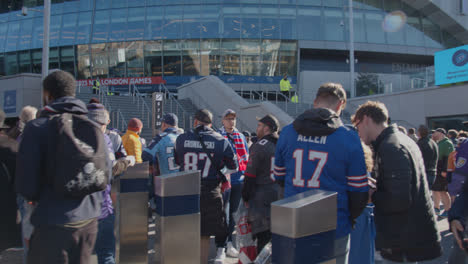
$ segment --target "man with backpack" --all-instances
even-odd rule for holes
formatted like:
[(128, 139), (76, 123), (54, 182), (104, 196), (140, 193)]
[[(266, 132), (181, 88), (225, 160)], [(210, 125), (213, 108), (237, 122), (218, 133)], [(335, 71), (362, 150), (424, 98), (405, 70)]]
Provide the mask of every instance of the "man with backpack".
[(27, 263), (56, 263), (89, 263), (91, 254), (95, 243), (98, 227), (97, 219), (101, 213), (102, 191), (106, 188), (109, 181), (112, 166), (103, 134), (98, 125), (88, 119), (86, 105), (81, 101), (75, 98), (76, 81), (72, 75), (63, 71), (55, 71), (47, 76), (43, 81), (44, 107), (39, 118), (28, 123), (24, 130), (18, 154), (16, 173), (16, 191), (29, 201), (33, 201), (37, 205), (31, 217), (34, 230), (30, 243)]

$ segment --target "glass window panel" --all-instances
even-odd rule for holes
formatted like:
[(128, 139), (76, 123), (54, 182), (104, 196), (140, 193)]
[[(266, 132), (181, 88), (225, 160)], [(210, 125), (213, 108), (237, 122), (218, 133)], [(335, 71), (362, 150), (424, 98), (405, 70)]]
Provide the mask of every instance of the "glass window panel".
[(200, 24), (201, 18), (201, 5), (184, 5), (183, 29), (183, 38), (185, 39), (189, 39), (194, 38), (199, 39), (201, 35), (201, 28)]
[(223, 40), (221, 44), (221, 49), (222, 53), (221, 58), (221, 75), (241, 75), (241, 56), (240, 45), (239, 40)]
[(102, 42), (108, 41), (109, 33), (109, 23), (110, 11), (108, 10), (104, 10), (102, 11), (96, 11), (95, 13), (94, 20), (93, 37), (92, 41), (93, 43)]
[(287, 4), (296, 5), (296, 0), (279, 0), (279, 4)]
[(385, 36), (384, 32), (382, 28), (383, 16), (381, 13), (371, 13), (369, 12), (365, 14), (365, 24), (367, 36), (367, 41), (370, 43), (375, 43), (382, 44), (386, 42), (385, 40)]
[(226, 5), (222, 7), (223, 17), (223, 24), (222, 28), (223, 37), (226, 38), (240, 38), (241, 25), (240, 8), (237, 4), (237, 6), (233, 5)]
[(76, 35), (76, 43), (79, 44), (89, 43), (91, 31), (91, 17), (92, 13), (90, 12), (80, 12), (77, 24)]
[(58, 47), (53, 47), (55, 48), (50, 48), (49, 55), (49, 70), (57, 69), (61, 68), (59, 66), (59, 56)]
[(17, 44), (20, 34), (20, 21), (13, 21), (15, 22), (10, 22), (8, 25), (8, 35), (6, 45), (6, 51), (13, 51), (17, 49)]
[(396, 11), (401, 9), (401, 4), (400, 0), (384, 0), (384, 11), (389, 12)]
[(164, 38), (171, 39), (177, 39), (181, 38), (182, 26), (183, 13), (183, 9), (178, 6), (166, 6), (165, 9), (165, 15), (164, 19), (163, 30)]
[(128, 11), (128, 23), (127, 25), (128, 27), (126, 36), (127, 40), (142, 40), (144, 35), (145, 21), (144, 22), (145, 16), (145, 12), (144, 8), (130, 8)]
[(163, 42), (164, 52), (163, 62), (164, 68), (164, 76), (181, 76), (181, 46), (179, 41), (177, 40), (168, 40)]
[(218, 76), (221, 74), (220, 55), (220, 43), (219, 39), (214, 39), (212, 40), (202, 40), (200, 44), (201, 70), (200, 75), (205, 76), (210, 75), (214, 75)]
[(102, 44), (95, 44), (91, 45), (92, 63), (91, 61), (92, 73), (92, 78), (97, 78), (95, 77), (103, 78), (107, 78), (109, 74), (109, 69), (108, 50), (107, 46), (108, 44), (100, 43)]
[(154, 5), (163, 5), (165, 2), (165, 0), (147, 0), (147, 6)]
[(2, 53), (3, 52), (5, 48), (6, 42), (7, 37), (8, 23), (0, 23), (0, 53)]
[(89, 46), (87, 45), (78, 45), (77, 48), (77, 59), (78, 63), (77, 68), (77, 79), (88, 79), (91, 77), (90, 70), (91, 63), (89, 50)]
[[(354, 41), (363, 43), (366, 42), (365, 26), (364, 21), (364, 11), (354, 10), (353, 16), (354, 18)], [(346, 28), (345, 34), (346, 36), (346, 40), (349, 40), (349, 13), (345, 11), (345, 19), (342, 23), (346, 26), (342, 26)]]
[(297, 43), (294, 41), (283, 41), (281, 42), (280, 51), (280, 75), (282, 75), (286, 74), (290, 76), (296, 76), (297, 74)]
[(199, 47), (200, 43), (199, 40), (190, 40), (186, 41), (183, 41), (182, 44), (182, 74), (185, 76), (196, 76), (201, 75), (200, 60), (200, 52)]
[(261, 64), (260, 57), (260, 44), (258, 40), (243, 40), (241, 43), (241, 52), (242, 56), (241, 74), (249, 76), (260, 76), (260, 68)]
[(32, 48), (41, 48), (43, 43), (43, 18), (41, 17), (36, 17), (35, 19), (34, 17), (33, 30), (33, 35)]
[(23, 50), (32, 48), (31, 47), (32, 39), (33, 27), (32, 29), (33, 23), (33, 19), (26, 19), (21, 21), (21, 33), (18, 45), (18, 50)]
[(281, 6), (279, 11), (280, 11), (279, 23), (280, 27), (280, 31), (281, 39), (296, 39), (296, 8), (294, 7), (286, 7)]
[(4, 53), (0, 54), (0, 76), (4, 76), (6, 75), (5, 68), (5, 58), (3, 54)]
[[(129, 43), (127, 42), (119, 42), (117, 43), (108, 43), (105, 50), (108, 56), (109, 64), (109, 77), (126, 77), (126, 58), (127, 60), (126, 48)], [(92, 54), (92, 55), (94, 59), (94, 54)]]
[(81, 0), (79, 1), (80, 7), (80, 11), (85, 11), (92, 10), (93, 8), (93, 2), (95, 1), (91, 0)]
[(57, 14), (62, 14), (63, 4), (64, 3), (55, 3), (57, 4), (52, 4), (51, 7), (51, 13), (52, 15)]
[(406, 39), (406, 43), (407, 45), (418, 46), (424, 46), (424, 35), (422, 31), (422, 28), (419, 17), (408, 17), (407, 19), (407, 23), (405, 26)]
[(302, 38), (308, 40), (321, 40), (323, 39), (321, 31), (322, 30), (321, 23), (321, 12), (320, 8), (300, 7), (302, 8), (298, 8), (298, 17), (297, 21), (298, 25), (297, 24), (298, 30), (298, 36)]
[(324, 34), (325, 40), (339, 41), (343, 41), (344, 39), (344, 26), (341, 25), (344, 24), (343, 17), (343, 12), (339, 9), (325, 9), (324, 12)]
[(41, 73), (42, 65), (42, 49), (38, 49), (40, 50), (32, 50), (32, 72), (35, 73)]
[(261, 0), (261, 2), (260, 0), (261, 4), (272, 4), (276, 5), (278, 4), (278, 0)]
[(146, 13), (145, 38), (150, 40), (153, 39), (161, 39), (162, 37), (162, 32), (163, 12), (163, 8), (159, 7), (148, 7)]
[(95, 6), (96, 4), (96, 9), (109, 9), (110, 7), (111, 1), (107, 0), (94, 0), (96, 1)]
[(446, 31), (444, 29), (442, 32), (443, 42), (445, 47), (448, 48), (452, 48), (457, 47), (463, 45), (462, 42), (461, 42), (452, 35)]
[(111, 17), (110, 34), (109, 41), (125, 41), (126, 39), (127, 23), (127, 9), (113, 9), (111, 12)]
[(257, 0), (243, 0), (242, 3), (255, 4), (259, 3), (261, 1)]
[(22, 51), (18, 53), (19, 57), (19, 73), (30, 73), (31, 71), (31, 62), (30, 51)]
[(220, 10), (220, 6), (218, 5), (204, 5), (202, 11), (201, 10), (202, 15), (201, 20), (201, 37), (204, 38), (219, 38), (220, 36), (219, 32)]
[(141, 41), (136, 41), (134, 42), (130, 42), (126, 49), (127, 74), (128, 77), (140, 77), (144, 76), (144, 63), (143, 58), (144, 60), (143, 47), (143, 42)]
[(144, 6), (145, 6), (145, 1), (137, 0), (128, 0), (128, 7)]
[(62, 23), (62, 27), (60, 39), (60, 45), (72, 45), (75, 43), (75, 39), (77, 27), (76, 28), (77, 22), (78, 13), (71, 13), (63, 16)]
[(258, 6), (254, 5), (248, 5), (250, 6), (246, 6), (242, 7), (242, 22), (241, 26), (242, 34), (241, 38), (260, 38), (259, 23), (260, 12)]
[(403, 26), (402, 28), (401, 28), (394, 32), (386, 32), (387, 36), (387, 43), (390, 44), (401, 45), (405, 45), (405, 38), (404, 33), (405, 31)]
[(278, 24), (279, 9), (276, 7), (262, 7), (261, 10), (261, 30), (262, 38), (265, 39), (279, 39), (280, 37), (279, 22)]
[(145, 76), (162, 76), (162, 42), (160, 41), (147, 41), (146, 43), (145, 41), (144, 53), (145, 59), (144, 57), (145, 69)]
[[(343, 8), (345, 5), (343, 1), (344, 0), (325, 0), (324, 2), (323, 0), (323, 5), (329, 7), (338, 7)], [(348, 3), (348, 1), (346, 1), (346, 6)]]
[(262, 45), (262, 56), (261, 71), (260, 76), (279, 76), (279, 53), (281, 41), (277, 40), (263, 40)]
[(50, 47), (54, 47), (59, 45), (60, 28), (61, 26), (62, 15), (53, 15), (55, 16), (51, 16), (50, 24), (49, 43)]
[(60, 68), (64, 71), (68, 72), (75, 76), (75, 67), (74, 52), (74, 48), (72, 47), (61, 47), (60, 50)]
[(80, 7), (80, 1), (65, 1), (63, 5), (63, 13), (65, 13), (76, 12)]
[(373, 10), (382, 10), (383, 8), (383, 1), (381, 0), (365, 0), (366, 8), (366, 9)]
[(306, 5), (321, 6), (322, 2), (321, 0), (297, 0), (297, 5)]
[(6, 75), (13, 75), (18, 73), (18, 67), (17, 56), (16, 52), (11, 52), (13, 53), (7, 53), (5, 57)]
[(439, 26), (428, 19), (427, 18), (423, 18), (422, 20), (423, 28), (425, 36), (425, 42), (426, 46), (436, 48), (443, 48), (441, 36), (441, 31)]
[[(126, 8), (127, 6), (127, 0), (112, 0), (112, 8)], [(142, 0), (141, 2), (143, 2)]]

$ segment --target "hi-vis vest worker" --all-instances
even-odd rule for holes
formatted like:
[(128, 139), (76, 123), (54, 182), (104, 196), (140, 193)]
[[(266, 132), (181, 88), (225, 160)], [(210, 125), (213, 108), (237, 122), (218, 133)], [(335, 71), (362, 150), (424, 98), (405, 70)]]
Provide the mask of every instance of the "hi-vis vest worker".
[(288, 91), (291, 89), (292, 89), (292, 87), (287, 77), (287, 75), (284, 75), (284, 77), (280, 82), (280, 90), (281, 92)]
[(100, 87), (100, 83), (98, 79), (94, 81), (93, 80), (93, 84), (92, 91), (93, 89), (93, 94), (98, 94), (99, 92)]

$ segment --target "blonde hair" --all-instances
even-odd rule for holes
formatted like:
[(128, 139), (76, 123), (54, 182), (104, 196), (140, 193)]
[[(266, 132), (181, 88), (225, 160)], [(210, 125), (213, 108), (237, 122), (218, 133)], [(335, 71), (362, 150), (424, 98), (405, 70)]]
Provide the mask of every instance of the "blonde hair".
[(369, 146), (365, 144), (361, 141), (361, 144), (363, 148), (364, 155), (366, 167), (368, 172), (372, 172), (374, 165), (373, 154), (372, 150)]
[(35, 107), (31, 106), (27, 105), (29, 106), (25, 106), (21, 111), (19, 118), (22, 122), (26, 123), (36, 118), (36, 116), (38, 109)]

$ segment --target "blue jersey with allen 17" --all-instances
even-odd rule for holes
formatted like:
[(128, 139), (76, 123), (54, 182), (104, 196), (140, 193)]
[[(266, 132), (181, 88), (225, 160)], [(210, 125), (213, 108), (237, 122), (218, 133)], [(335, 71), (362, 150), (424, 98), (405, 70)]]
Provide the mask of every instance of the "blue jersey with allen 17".
[(330, 191), (334, 191), (338, 193), (337, 210), (338, 208), (336, 237), (342, 237), (350, 233), (352, 228), (348, 206), (348, 199), (347, 192), (368, 192), (368, 183), (364, 155), (361, 142), (356, 132), (348, 128), (341, 126), (332, 133), (327, 136), (306, 136), (298, 134), (292, 124), (285, 127), (282, 131), (275, 152), (274, 172), (276, 180), (284, 180), (285, 187), (283, 196), (288, 197), (303, 192), (314, 189), (320, 189)]
[(179, 171), (179, 166), (175, 162), (174, 153), (174, 149), (176, 140), (179, 135), (176, 128), (167, 128), (164, 132), (154, 138), (148, 147), (143, 150), (142, 157), (144, 161), (149, 161), (153, 163), (155, 170), (160, 172), (155, 175), (162, 175), (177, 172)]

